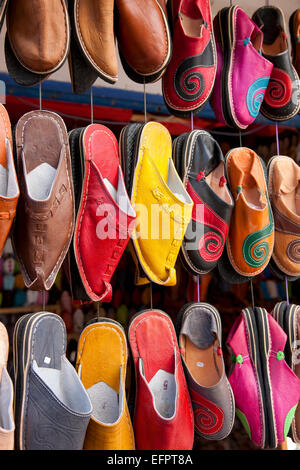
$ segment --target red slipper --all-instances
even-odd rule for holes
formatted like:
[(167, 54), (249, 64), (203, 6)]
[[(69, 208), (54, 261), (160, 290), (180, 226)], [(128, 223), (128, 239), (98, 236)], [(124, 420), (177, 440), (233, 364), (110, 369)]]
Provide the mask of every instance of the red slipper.
[(180, 117), (188, 117), (192, 111), (196, 113), (204, 106), (212, 91), (215, 79), (216, 71), (216, 50), (212, 24), (210, 2), (209, 0), (169, 0), (169, 21), (173, 30), (173, 52), (171, 60), (162, 81), (163, 94), (166, 105), (171, 113)]
[(147, 310), (134, 317), (129, 326), (129, 340), (135, 367), (136, 385), (134, 420), (134, 427), (137, 450), (191, 450), (193, 446), (194, 432), (194, 421), (192, 407), (182, 365), (175, 331), (172, 321), (168, 315), (158, 310)]
[(90, 300), (110, 302), (112, 295), (112, 288), (110, 282), (112, 276), (126, 247), (136, 216), (127, 194), (118, 156), (118, 143), (113, 133), (107, 127), (97, 124), (93, 124), (82, 130), (79, 142), (83, 182), (82, 183), (80, 204), (77, 214), (74, 238), (74, 251), (78, 269), (83, 285)]

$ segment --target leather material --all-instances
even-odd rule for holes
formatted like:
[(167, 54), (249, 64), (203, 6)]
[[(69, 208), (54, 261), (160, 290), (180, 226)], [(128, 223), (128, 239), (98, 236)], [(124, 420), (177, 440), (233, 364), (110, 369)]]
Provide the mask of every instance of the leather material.
[(300, 82), (298, 74), (292, 64), (290, 55), (289, 46), (286, 38), (284, 14), (280, 8), (272, 6), (265, 6), (258, 9), (253, 15), (253, 20), (262, 30), (264, 34), (263, 55), (267, 60), (271, 61), (274, 65), (270, 80), (261, 109), (262, 114), (271, 120), (280, 121), (284, 121), (290, 119), (298, 113), (300, 106)]
[[(0, 322), (0, 385), (1, 407), (0, 413), (2, 418), (0, 425), (0, 450), (14, 450), (14, 429), (13, 396), (13, 385), (7, 371), (7, 363), (9, 351), (9, 340), (7, 330), (3, 323)], [(11, 398), (8, 402), (5, 398), (9, 396), (10, 394)], [(9, 419), (11, 423), (7, 423)]]
[(290, 18), (289, 24), (290, 34), (292, 49), (292, 57), (293, 65), (299, 77), (300, 75), (300, 39), (299, 41), (300, 33), (300, 8), (298, 8), (298, 9), (294, 11)]
[[(175, 140), (173, 157), (179, 166), (178, 171), (184, 166), (181, 174), (184, 185), (194, 204), (192, 214), (192, 219), (188, 226), (181, 248), (184, 265), (194, 274), (202, 274), (211, 271), (217, 264), (222, 254), (228, 232), (231, 215), (234, 203), (227, 186), (224, 172), (225, 166), (224, 158), (220, 147), (210, 134), (204, 131), (193, 131), (187, 134), (177, 150), (177, 140)], [(205, 178), (212, 174), (220, 164), (221, 168), (211, 182)]]
[[(0, 185), (0, 255), (1, 255), (12, 226), (16, 213), (17, 205), (19, 197), (19, 190), (13, 157), (12, 138), (11, 126), (9, 117), (5, 108), (1, 103), (0, 108), (0, 164), (7, 172), (5, 185)], [(7, 186), (8, 182), (11, 178), (13, 180), (16, 188), (14, 196), (8, 196), (7, 189), (3, 186)]]
[[(112, 276), (126, 247), (135, 223), (136, 215), (131, 205), (125, 189), (125, 185), (121, 168), (119, 162), (117, 140), (111, 131), (103, 125), (92, 124), (83, 130), (80, 139), (80, 153), (84, 170), (81, 194), (80, 206), (77, 212), (74, 236), (74, 251), (81, 279), (87, 294), (91, 300), (109, 302), (112, 297), (112, 288), (110, 282)], [(114, 192), (120, 191), (120, 201), (110, 193), (107, 179)], [(126, 204), (126, 211), (122, 205)]]
[[(133, 430), (126, 399), (125, 387), (127, 362), (127, 346), (126, 337), (123, 329), (120, 324), (111, 320), (104, 318), (97, 318), (94, 323), (87, 325), (81, 334), (78, 345), (76, 369), (80, 376), (83, 384), (87, 391), (92, 387), (99, 383), (103, 382), (112, 388), (118, 395), (122, 410), (117, 419), (114, 423), (110, 424), (103, 422), (92, 413), (91, 419), (86, 434), (84, 445), (84, 450), (135, 450)], [(94, 398), (105, 406), (105, 399), (100, 393)], [(95, 408), (100, 407), (92, 398), (92, 404)], [(122, 389), (123, 397), (120, 396), (120, 389)]]
[(233, 7), (223, 8), (214, 19), (214, 30), (218, 61), (216, 80), (211, 99), (211, 103), (218, 121), (240, 129), (245, 129), (254, 122), (259, 113), (274, 65), (261, 55), (260, 52), (263, 36), (259, 28), (238, 5)]
[(244, 415), (243, 423), (246, 427), (254, 444), (263, 448), (269, 447), (274, 448), (284, 441), (290, 424), (288, 414), (293, 413), (300, 397), (300, 381), (286, 363), (282, 355), (286, 341), (286, 335), (274, 319), (263, 309), (245, 309), (236, 321), (231, 330), (227, 339), (228, 349), (233, 353), (234, 361), (229, 377), (229, 381), (232, 387), (239, 416)]
[(68, 58), (68, 63), (73, 92), (77, 94), (83, 93), (89, 89), (94, 83), (98, 77), (96, 70), (90, 64), (82, 52), (77, 39), (76, 32), (74, 16), (74, 6), (73, 1), (68, 1), (68, 9), (71, 27), (71, 31), (70, 50)]
[[(13, 233), (13, 242), (15, 253), (19, 262), (26, 286), (32, 290), (49, 290), (52, 286), (69, 248), (74, 227), (74, 198), (68, 137), (64, 122), (57, 114), (46, 111), (33, 111), (26, 114), (18, 121), (15, 132), (15, 140), (18, 177), (21, 191)], [(31, 196), (28, 178), (30, 172), (37, 169), (42, 164), (52, 166), (52, 171), (56, 170), (55, 176), (47, 198), (39, 200)]]
[[(172, 31), (173, 52), (171, 60), (163, 77), (162, 84), (162, 89), (165, 102), (170, 112), (180, 117), (189, 117), (191, 112), (197, 113), (205, 104), (211, 94), (215, 79), (216, 71), (216, 52), (214, 36), (212, 26), (210, 0), (198, 0), (195, 2), (189, 2), (185, 0), (170, 0), (169, 5), (170, 9), (169, 20)], [(196, 36), (185, 29), (184, 22), (182, 15), (186, 15), (191, 22), (199, 19), (199, 28)]]
[[(273, 216), (267, 190), (266, 179), (262, 162), (258, 156), (252, 150), (245, 148), (237, 148), (229, 152), (226, 157), (226, 168), (230, 190), (235, 200), (235, 205), (232, 214), (228, 237), (226, 243), (226, 254), (234, 272), (246, 278), (255, 276), (264, 270), (268, 264), (273, 252), (274, 240), (274, 225)], [(228, 281), (232, 282), (229, 276)]]
[[(92, 406), (89, 398), (76, 372), (65, 356), (67, 343), (65, 324), (59, 316), (51, 313), (41, 312), (22, 316), (16, 324), (14, 332), (13, 348), (15, 394), (16, 446), (17, 450), (82, 450), (86, 431), (92, 411)], [(51, 376), (56, 375), (56, 380), (49, 379), (51, 371)]]
[(139, 82), (143, 82), (144, 77), (148, 84), (156, 76), (161, 76), (161, 72), (166, 68), (171, 56), (171, 41), (169, 28), (166, 16), (164, 10), (157, 0), (148, 0), (142, 4), (137, 0), (133, 2), (128, 0), (116, 0), (116, 6), (118, 10), (117, 31), (117, 35), (119, 50), (123, 60), (132, 71), (131, 78)]
[[(130, 325), (128, 335), (135, 368), (136, 380), (136, 396), (134, 416), (134, 427), (137, 450), (191, 450), (193, 446), (194, 432), (194, 424), (193, 413), (189, 394), (182, 367), (176, 335), (172, 321), (165, 313), (157, 310), (148, 310), (141, 313), (134, 318)], [(153, 395), (148, 384), (159, 370), (175, 375), (176, 383), (176, 392), (174, 397), (175, 411), (168, 419), (155, 409)], [(164, 387), (169, 387), (167, 382)], [(164, 342), (160, 341), (163, 336)]]
[(115, 44), (114, 21), (114, 0), (72, 0), (69, 8), (73, 8), (75, 31), (76, 36), (81, 52), (88, 62), (95, 70), (101, 78), (109, 83), (115, 83), (118, 78), (118, 68)]
[(283, 274), (296, 278), (300, 276), (300, 208), (297, 203), (297, 196), (300, 186), (300, 168), (294, 160), (288, 157), (282, 156), (276, 156), (269, 161), (268, 168), (268, 189), (274, 217), (275, 227), (275, 240), (272, 258), (278, 268)]
[[(82, 166), (80, 151), (80, 138), (84, 128), (81, 128), (70, 131), (69, 135), (69, 141), (71, 158), (72, 168), (72, 175), (74, 191), (75, 205), (75, 219), (80, 207), (84, 174), (84, 169)], [(71, 289), (72, 298), (87, 302), (91, 300), (87, 294), (79, 272), (74, 247), (74, 239), (75, 233), (73, 233), (72, 242), (71, 242), (67, 258), (67, 264), (65, 264), (65, 268), (67, 276)]]
[[(235, 414), (235, 407), (233, 393), (225, 373), (225, 367), (221, 347), (222, 328), (220, 315), (215, 308), (205, 303), (191, 303), (183, 307), (178, 316), (178, 333), (180, 349), (185, 373), (194, 411), (195, 430), (201, 436), (207, 439), (218, 440), (223, 439), (229, 435), (233, 427)], [(214, 376), (209, 385), (201, 382), (201, 378), (209, 375)], [(209, 357), (208, 348), (213, 348), (213, 364), (204, 360)], [(190, 348), (186, 341), (186, 337), (193, 344)], [(200, 365), (203, 372), (199, 372), (199, 366), (195, 367), (195, 363)], [(199, 377), (194, 376), (195, 372)]]
[[(161, 124), (149, 122), (141, 129), (136, 146), (136, 154), (133, 183), (131, 194), (131, 202), (137, 213), (138, 223), (132, 233), (132, 240), (137, 258), (147, 278), (156, 283), (163, 285), (176, 285), (176, 275), (175, 264), (186, 229), (191, 218), (193, 203), (179, 178), (172, 160), (172, 150), (171, 137), (167, 129)], [(154, 211), (163, 213), (163, 223), (157, 223)], [(145, 283), (144, 279), (137, 277), (136, 284)], [(164, 219), (170, 224), (165, 225)]]
[(53, 72), (62, 66), (67, 57), (69, 51), (70, 29), (66, 4), (64, 0), (37, 0), (30, 2), (25, 2), (18, 0), (13, 0), (8, 3), (7, 17), (7, 28), (10, 44), (15, 55), (20, 64), (26, 69), (37, 74), (48, 74)]

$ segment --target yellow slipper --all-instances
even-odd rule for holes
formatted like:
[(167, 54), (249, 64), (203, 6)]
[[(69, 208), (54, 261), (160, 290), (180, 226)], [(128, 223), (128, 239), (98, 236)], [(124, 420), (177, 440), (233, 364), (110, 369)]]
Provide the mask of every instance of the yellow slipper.
[(135, 139), (135, 147), (128, 150), (126, 139), (132, 137), (127, 129), (122, 135), (121, 158), (123, 162), (131, 163), (130, 167), (133, 174), (131, 190), (131, 202), (137, 213), (137, 221), (132, 236), (136, 264), (141, 266), (144, 275), (137, 269), (136, 284), (144, 284), (150, 280), (161, 285), (171, 286), (176, 284), (176, 271), (174, 267), (186, 229), (191, 219), (193, 204), (192, 200), (185, 189), (178, 175), (172, 160), (172, 141), (169, 132), (162, 124), (150, 122), (141, 127)]
[(125, 388), (127, 359), (127, 345), (125, 333), (120, 324), (110, 319), (100, 318), (95, 320), (84, 329), (79, 339), (76, 364), (76, 369), (89, 396), (93, 406), (93, 410), (86, 434), (84, 445), (84, 450), (135, 450), (133, 429), (127, 405)]

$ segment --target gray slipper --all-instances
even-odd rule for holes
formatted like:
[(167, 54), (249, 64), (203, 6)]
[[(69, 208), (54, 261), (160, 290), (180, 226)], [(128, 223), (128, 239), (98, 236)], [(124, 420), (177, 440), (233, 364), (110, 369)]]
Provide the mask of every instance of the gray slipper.
[(13, 348), (15, 394), (16, 448), (20, 450), (81, 450), (92, 411), (91, 402), (75, 370), (66, 357), (66, 333), (64, 321), (56, 314), (42, 312), (21, 317), (16, 324), (14, 332)]

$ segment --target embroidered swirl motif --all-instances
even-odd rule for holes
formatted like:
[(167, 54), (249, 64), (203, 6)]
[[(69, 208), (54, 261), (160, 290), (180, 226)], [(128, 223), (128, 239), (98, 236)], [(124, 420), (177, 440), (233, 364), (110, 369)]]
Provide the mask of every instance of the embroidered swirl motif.
[(202, 397), (197, 394), (197, 398), (195, 397), (196, 393), (192, 393), (192, 400), (194, 409), (195, 425), (198, 431), (201, 433), (210, 435), (218, 433), (222, 428), (224, 424), (224, 414), (223, 410), (214, 403)]
[(294, 262), (296, 263), (300, 263), (300, 240), (298, 239), (299, 240), (294, 240), (291, 242), (289, 244), (287, 248), (287, 254), (290, 259)]
[(261, 77), (253, 82), (251, 86), (250, 86), (248, 90), (246, 99), (247, 103), (247, 107), (250, 115), (255, 118), (258, 116), (261, 105), (264, 99), (265, 92), (268, 86), (269, 81), (269, 77)]
[(292, 97), (292, 83), (290, 78), (288, 74), (280, 69), (274, 67), (272, 73), (266, 93), (264, 99), (266, 104), (272, 107), (277, 108), (283, 107), (289, 103)]
[(207, 68), (214, 66), (214, 59), (211, 39), (201, 54), (186, 58), (179, 66), (176, 71), (174, 79), (174, 87), (177, 94), (182, 100), (189, 101), (194, 101), (199, 99), (205, 90), (205, 81), (201, 72), (196, 68), (203, 67)]
[(273, 215), (271, 211), (269, 200), (267, 198), (268, 205), (269, 219), (270, 221), (268, 225), (262, 229), (255, 232), (247, 236), (243, 244), (243, 255), (246, 262), (249, 266), (256, 268), (262, 267), (268, 258), (269, 254), (269, 246), (268, 242), (263, 240), (272, 235), (274, 226)]
[(200, 254), (204, 261), (211, 263), (217, 261), (220, 257), (222, 253), (224, 246), (224, 238), (219, 234), (211, 231), (206, 233), (201, 237), (199, 241), (198, 248)]

